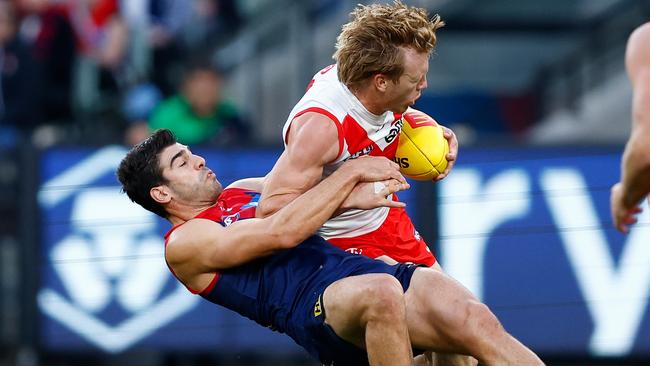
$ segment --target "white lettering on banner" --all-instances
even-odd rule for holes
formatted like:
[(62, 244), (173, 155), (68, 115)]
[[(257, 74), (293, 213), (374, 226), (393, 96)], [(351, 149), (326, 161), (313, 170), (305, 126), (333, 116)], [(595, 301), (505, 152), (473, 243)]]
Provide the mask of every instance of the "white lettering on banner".
[[(606, 237), (601, 227), (584, 181), (580, 173), (573, 169), (547, 169), (542, 173), (541, 182), (545, 196), (586, 302), (595, 324), (595, 328), (590, 341), (590, 350), (597, 355), (617, 356), (626, 354), (630, 351), (648, 303), (650, 291), (650, 227), (636, 227), (632, 230), (620, 256), (618, 269), (611, 255)], [(647, 203), (644, 199), (644, 212), (640, 220), (646, 222), (650, 220)], [(575, 194), (555, 194), (575, 189)]]
[(440, 222), (441, 237), (440, 246), (441, 262), (446, 272), (458, 280), (478, 297), (483, 298), (483, 266), (486, 246), (492, 231), (504, 222), (525, 216), (530, 208), (530, 184), (528, 175), (524, 170), (516, 169), (504, 171), (483, 183), (480, 171), (471, 169), (458, 169), (443, 181), (440, 192), (441, 199)]

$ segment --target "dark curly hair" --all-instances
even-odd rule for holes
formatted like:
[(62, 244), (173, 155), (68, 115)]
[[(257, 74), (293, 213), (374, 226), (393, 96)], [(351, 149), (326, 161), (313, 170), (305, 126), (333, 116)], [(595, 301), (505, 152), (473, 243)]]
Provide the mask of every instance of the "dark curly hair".
[(126, 193), (130, 199), (150, 211), (164, 218), (168, 217), (166, 210), (150, 196), (150, 189), (156, 186), (167, 183), (162, 174), (162, 170), (160, 167), (160, 153), (166, 148), (175, 144), (177, 140), (171, 131), (167, 129), (161, 129), (156, 131), (149, 137), (131, 149), (122, 160), (116, 172), (118, 178), (122, 186), (122, 191)]

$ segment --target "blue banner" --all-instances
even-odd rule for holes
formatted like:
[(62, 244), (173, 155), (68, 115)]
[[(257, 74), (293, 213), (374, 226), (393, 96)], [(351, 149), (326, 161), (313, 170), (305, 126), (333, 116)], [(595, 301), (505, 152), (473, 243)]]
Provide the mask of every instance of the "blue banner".
[(536, 351), (545, 354), (607, 356), (650, 355), (650, 321), (648, 309), (650, 286), (650, 219), (647, 202), (643, 203), (644, 212), (628, 236), (620, 234), (612, 227), (609, 210), (609, 189), (619, 178), (620, 154), (609, 151), (582, 149), (514, 149), (463, 151), (453, 173), (440, 185), (438, 206), (440, 221), (439, 257), (442, 265), (449, 274), (458, 279), (492, 308), (507, 330)]

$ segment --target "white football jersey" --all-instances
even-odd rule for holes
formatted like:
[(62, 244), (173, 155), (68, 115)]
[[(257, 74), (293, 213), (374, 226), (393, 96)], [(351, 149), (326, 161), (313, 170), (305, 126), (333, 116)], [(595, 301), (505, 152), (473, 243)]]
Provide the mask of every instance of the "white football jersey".
[[(401, 116), (392, 112), (387, 112), (381, 115), (376, 115), (369, 112), (344, 84), (338, 80), (336, 65), (331, 65), (315, 74), (305, 94), (292, 110), (283, 128), (283, 139), (286, 146), (290, 128), (293, 120), (303, 114), (310, 112), (320, 113), (328, 117), (337, 126), (339, 141), (339, 152), (336, 159), (324, 167), (323, 178), (335, 171), (345, 160), (365, 155), (384, 156), (390, 159), (394, 159), (398, 138), (402, 125)], [(383, 223), (387, 216), (389, 209), (385, 207), (369, 210), (351, 210), (326, 222), (318, 233), (326, 239), (335, 238), (354, 237), (374, 231)]]

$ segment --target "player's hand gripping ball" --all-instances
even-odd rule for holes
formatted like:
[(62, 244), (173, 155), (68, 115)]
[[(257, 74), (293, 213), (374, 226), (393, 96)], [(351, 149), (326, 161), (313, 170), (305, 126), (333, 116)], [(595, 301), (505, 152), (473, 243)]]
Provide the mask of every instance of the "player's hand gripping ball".
[(424, 113), (413, 109), (409, 109), (402, 116), (403, 124), (399, 138), (398, 146), (396, 151), (395, 160), (400, 166), (400, 170), (402, 174), (413, 179), (425, 181), (434, 179), (447, 168), (447, 163), (446, 156), (449, 152), (449, 145), (443, 134), (443, 129), (431, 117)]

